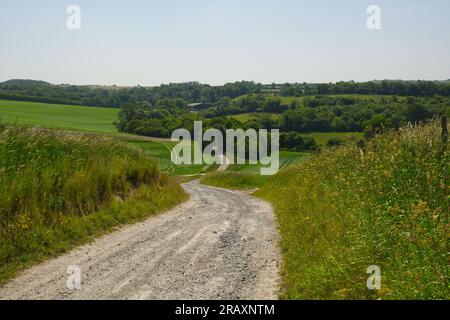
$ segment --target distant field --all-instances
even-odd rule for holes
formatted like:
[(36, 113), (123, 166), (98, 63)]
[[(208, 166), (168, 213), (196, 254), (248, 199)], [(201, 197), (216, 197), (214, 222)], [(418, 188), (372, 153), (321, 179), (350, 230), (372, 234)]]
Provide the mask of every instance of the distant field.
[(114, 133), (118, 131), (113, 125), (113, 121), (117, 120), (118, 109), (93, 107), (77, 106), (64, 105), (17, 101), (0, 100), (0, 120), (6, 122), (12, 122), (21, 125), (31, 125), (52, 128), (80, 131), (86, 131), (110, 133)]
[(162, 170), (168, 170), (171, 164), (170, 159), (170, 153), (171, 147), (170, 143), (167, 144), (158, 142), (150, 141), (128, 141), (128, 143), (139, 148), (143, 150), (154, 159), (158, 166)]
[[(305, 152), (300, 152), (280, 151), (280, 155), (279, 159), (280, 163), (280, 169), (285, 168), (290, 165), (296, 163), (303, 160), (310, 155)], [(263, 166), (260, 164), (254, 164), (256, 165), (248, 164), (233, 164), (235, 165), (230, 165), (227, 171), (238, 172), (242, 173), (255, 174), (260, 174), (260, 168)]]
[[(160, 169), (175, 175), (193, 175), (208, 172), (215, 169), (218, 165), (214, 165), (210, 167), (204, 164), (198, 165), (193, 164), (191, 165), (180, 165), (176, 166), (172, 164), (170, 151), (175, 144), (174, 142), (162, 142), (164, 143), (153, 141), (129, 141), (129, 143), (145, 151), (148, 155), (152, 156)], [(280, 168), (284, 168), (292, 164), (297, 163), (309, 156), (309, 153), (303, 152), (296, 152), (280, 151)], [(246, 164), (236, 164), (234, 165), (230, 165), (227, 171), (254, 174), (259, 174), (260, 172), (261, 164), (252, 165)]]
[(265, 112), (262, 112), (258, 113), (247, 113), (232, 115), (226, 116), (229, 118), (233, 118), (241, 122), (245, 122), (256, 118), (261, 118), (267, 116), (271, 117), (273, 119), (279, 119), (281, 118), (281, 114), (269, 113)]
[[(201, 178), (201, 183), (208, 185), (231, 189), (241, 190), (259, 188), (263, 187), (272, 176), (266, 176), (260, 175), (261, 164), (252, 165), (248, 164), (233, 164), (235, 165), (230, 165), (226, 171), (218, 171), (209, 173)], [(304, 152), (294, 152), (280, 151), (280, 169), (287, 168), (294, 164), (296, 164), (308, 158), (311, 154)]]
[(196, 175), (208, 171), (216, 166), (209, 167), (205, 164), (179, 165), (173, 165), (171, 161), (171, 151), (175, 144), (175, 142), (167, 141), (168, 142), (146, 141), (129, 141), (127, 142), (143, 150), (154, 159), (160, 169), (169, 173), (173, 175)]
[[(68, 130), (96, 132), (101, 133), (117, 133), (117, 129), (112, 125), (117, 118), (118, 109), (51, 104), (28, 102), (0, 100), (0, 117), (1, 121), (15, 123), (19, 125), (26, 125)], [(161, 170), (167, 171), (174, 175), (187, 174), (197, 174), (201, 172), (205, 165), (184, 165), (175, 167), (171, 164), (170, 157), (170, 151), (173, 144), (169, 141), (163, 141), (133, 140), (128, 140), (128, 134), (123, 134), (123, 138), (129, 143), (144, 150), (149, 155), (153, 157)], [(137, 135), (135, 139), (140, 139)]]
[[(67, 130), (118, 134), (117, 129), (113, 126), (113, 122), (117, 119), (118, 109), (51, 104), (30, 102), (0, 100), (0, 121), (5, 122), (14, 123), (20, 125), (25, 125)], [(175, 175), (182, 175), (199, 174), (205, 169), (205, 165), (187, 165), (173, 166), (170, 159), (170, 151), (174, 143), (160, 139), (162, 141), (150, 141), (146, 139), (126, 134), (121, 134), (120, 138), (131, 144), (144, 150), (146, 153), (154, 158), (160, 169)]]
[(317, 144), (320, 145), (325, 146), (329, 139), (335, 138), (338, 138), (346, 142), (356, 141), (358, 140), (362, 140), (364, 139), (363, 134), (362, 132), (315, 132), (313, 133), (306, 133), (302, 134), (302, 136), (314, 138)]
[[(15, 101), (0, 100), (0, 121), (16, 123), (20, 125), (28, 125), (69, 130), (105, 133), (117, 133), (117, 129), (112, 124), (117, 118), (118, 109), (64, 105)], [(199, 174), (205, 170), (205, 165), (190, 165), (172, 166), (170, 159), (170, 151), (173, 144), (169, 141), (129, 141), (129, 143), (141, 148), (154, 158), (161, 170), (167, 171), (176, 175), (182, 175)], [(346, 141), (358, 139), (362, 139), (362, 133), (335, 133), (312, 133), (303, 135), (313, 137), (319, 145), (325, 145), (330, 138), (340, 138)], [(280, 168), (305, 157), (305, 153), (289, 152), (282, 151), (280, 155)], [(279, 114), (265, 113), (245, 113), (247, 114), (233, 115), (232, 117), (244, 122), (251, 119), (268, 115), (275, 118), (280, 116)], [(259, 172), (260, 165), (234, 165), (229, 168), (230, 171), (236, 171), (248, 173), (255, 173)], [(128, 135), (124, 135), (126, 140)]]

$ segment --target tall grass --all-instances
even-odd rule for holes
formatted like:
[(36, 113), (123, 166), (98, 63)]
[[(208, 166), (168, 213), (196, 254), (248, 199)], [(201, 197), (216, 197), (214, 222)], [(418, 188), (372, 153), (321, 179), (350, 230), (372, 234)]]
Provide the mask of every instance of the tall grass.
[[(20, 264), (35, 260), (42, 256), (63, 251), (97, 233), (108, 229), (116, 224), (165, 209), (186, 198), (183, 192), (167, 175), (160, 172), (152, 159), (139, 150), (121, 143), (99, 137), (39, 129), (21, 128), (10, 126), (0, 128), (0, 279)], [(136, 197), (142, 199), (142, 203), (135, 201)], [(139, 206), (144, 212), (135, 212)]]
[[(363, 151), (354, 146), (346, 146), (331, 150), (327, 150), (295, 167), (286, 169), (267, 183), (257, 194), (273, 203), (277, 214), (282, 237), (284, 290), (282, 297), (286, 299), (450, 299), (448, 250), (449, 226), (450, 151), (441, 144), (439, 123), (435, 122), (431, 124), (405, 128), (379, 136), (370, 141)], [(382, 286), (380, 290), (370, 291), (366, 286), (368, 265), (377, 265), (381, 268)]]

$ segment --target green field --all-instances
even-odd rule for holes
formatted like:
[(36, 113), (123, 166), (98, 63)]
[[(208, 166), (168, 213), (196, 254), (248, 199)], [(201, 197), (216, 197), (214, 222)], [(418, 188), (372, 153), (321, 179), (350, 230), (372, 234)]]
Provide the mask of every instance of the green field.
[(0, 100), (0, 117), (1, 121), (15, 123), (19, 125), (26, 125), (80, 131), (85, 131), (109, 133), (114, 133), (118, 130), (113, 126), (113, 122), (117, 120), (118, 109), (93, 107), (64, 105), (40, 103), (16, 101)]
[(147, 141), (129, 141), (127, 142), (143, 150), (154, 159), (160, 169), (174, 175), (196, 175), (208, 170), (207, 166), (203, 164), (199, 165), (194, 164), (190, 165), (173, 165), (171, 161), (171, 151), (176, 142), (169, 141), (165, 142)]
[[(60, 129), (78, 131), (82, 131), (104, 133), (119, 133), (112, 123), (117, 119), (118, 109), (93, 107), (64, 105), (40, 103), (15, 101), (0, 100), (0, 118), (2, 122), (11, 123), (21, 125)], [(146, 153), (154, 158), (160, 169), (175, 175), (194, 174), (201, 173), (205, 166), (203, 165), (187, 165), (175, 166), (171, 165), (170, 156), (170, 152), (171, 148), (174, 144), (169, 141), (151, 141), (147, 139), (139, 140), (140, 137), (136, 136), (133, 140), (128, 140), (128, 134), (123, 134), (125, 140), (129, 143), (144, 150)]]
[[(217, 172), (211, 172), (200, 179), (201, 183), (208, 185), (236, 190), (246, 190), (263, 187), (272, 176), (266, 176), (260, 175), (260, 170), (263, 166), (260, 164), (233, 164), (228, 167), (226, 171)], [(280, 160), (280, 170), (290, 167), (292, 165), (297, 164), (306, 159), (312, 154), (304, 152), (296, 152), (280, 151), (279, 162)]]
[[(280, 151), (279, 162), (280, 160), (280, 169), (285, 168), (289, 166), (303, 160), (309, 156), (309, 153), (305, 152), (300, 152)], [(227, 172), (236, 172), (250, 174), (260, 174), (260, 170), (263, 165), (259, 164), (233, 164), (228, 167)]]
[[(14, 123), (20, 125), (25, 125), (68, 130), (118, 134), (117, 130), (112, 124), (117, 118), (118, 109), (52, 104), (29, 102), (0, 100), (0, 121), (5, 122)], [(123, 134), (125, 141), (141, 149), (154, 158), (160, 169), (175, 175), (189, 175), (198, 174), (211, 169), (204, 165), (187, 165), (173, 166), (170, 159), (170, 151), (174, 144), (170, 140), (153, 141), (136, 136), (132, 139), (128, 140), (129, 134)], [(324, 145), (330, 138), (339, 137), (344, 140), (349, 140), (353, 135), (360, 137), (361, 133), (311, 133), (304, 136), (311, 136), (316, 139), (317, 143)], [(305, 157), (304, 153), (282, 151), (280, 154), (280, 167), (284, 167)], [(259, 173), (260, 165), (233, 165), (227, 170), (247, 173)], [(268, 115), (275, 118), (281, 116), (277, 114), (265, 113), (248, 113), (244, 114), (230, 116), (244, 122), (250, 119)]]
[(293, 102), (295, 102), (302, 103), (304, 98), (304, 97), (285, 96), (282, 96), (278, 98), (282, 99), (281, 100), (282, 104), (289, 104)]
[(261, 112), (257, 113), (245, 113), (233, 115), (226, 116), (229, 118), (233, 118), (243, 123), (248, 121), (254, 119), (260, 118), (268, 116), (273, 119), (279, 119), (281, 118), (281, 114), (270, 113), (264, 112)]
[(314, 139), (318, 145), (324, 146), (329, 140), (333, 138), (337, 138), (342, 140), (345, 142), (353, 142), (364, 139), (363, 133), (361, 132), (316, 132), (312, 133), (308, 133), (302, 134), (302, 136), (309, 137), (310, 137)]

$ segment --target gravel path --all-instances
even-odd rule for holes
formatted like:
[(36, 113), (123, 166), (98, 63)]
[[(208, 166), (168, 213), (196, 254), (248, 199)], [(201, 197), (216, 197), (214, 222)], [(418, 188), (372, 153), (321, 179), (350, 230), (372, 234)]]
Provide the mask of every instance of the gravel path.
[[(196, 180), (182, 185), (190, 195), (190, 200), (163, 214), (150, 218), (144, 222), (128, 226), (100, 238), (90, 245), (80, 247), (64, 255), (26, 270), (13, 280), (0, 288), (0, 299), (276, 299), (280, 280), (279, 273), (280, 256), (276, 226), (273, 210), (269, 204), (242, 192), (232, 191), (201, 185)], [(69, 276), (66, 272), (69, 265), (79, 266), (81, 273), (81, 288), (77, 290), (68, 289), (66, 283)]]

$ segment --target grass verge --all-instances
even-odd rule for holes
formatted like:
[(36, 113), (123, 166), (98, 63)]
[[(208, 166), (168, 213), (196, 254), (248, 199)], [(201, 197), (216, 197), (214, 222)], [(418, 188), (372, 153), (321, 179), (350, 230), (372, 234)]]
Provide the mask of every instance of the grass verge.
[(124, 144), (96, 137), (58, 131), (12, 127), (1, 127), (0, 133), (0, 282), (7, 280), (19, 270), (31, 264), (63, 252), (77, 245), (88, 242), (96, 236), (111, 230), (118, 225), (135, 221), (169, 208), (188, 197), (174, 179), (159, 171), (154, 161), (142, 151)]
[(267, 180), (267, 176), (263, 176), (254, 174), (226, 171), (219, 172), (213, 172), (204, 176), (199, 181), (204, 184), (223, 188), (241, 190), (247, 190), (262, 187)]
[[(448, 254), (450, 151), (442, 147), (439, 127), (437, 123), (424, 126), (409, 127), (377, 137), (369, 142), (363, 152), (354, 146), (347, 146), (325, 151), (295, 166), (285, 169), (266, 183), (256, 194), (272, 203), (277, 215), (282, 238), (283, 266), (283, 299), (450, 299)], [(365, 286), (369, 275), (365, 272), (371, 264), (381, 267), (382, 285), (380, 290), (371, 291)]]

